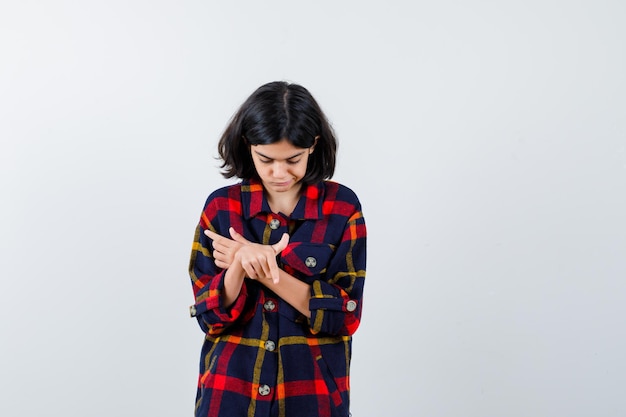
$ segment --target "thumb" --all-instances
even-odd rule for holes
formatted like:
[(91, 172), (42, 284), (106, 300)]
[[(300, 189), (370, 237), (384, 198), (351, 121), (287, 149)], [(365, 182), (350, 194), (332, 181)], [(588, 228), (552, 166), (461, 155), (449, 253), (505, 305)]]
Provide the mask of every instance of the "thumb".
[(250, 242), (237, 232), (236, 233), (235, 229), (232, 227), (229, 228), (229, 233), (233, 240), (240, 243), (245, 244), (249, 244)]
[(271, 246), (274, 250), (275, 254), (278, 254), (284, 250), (287, 246), (289, 242), (290, 237), (289, 234), (285, 233), (282, 236), (280, 241), (273, 245)]

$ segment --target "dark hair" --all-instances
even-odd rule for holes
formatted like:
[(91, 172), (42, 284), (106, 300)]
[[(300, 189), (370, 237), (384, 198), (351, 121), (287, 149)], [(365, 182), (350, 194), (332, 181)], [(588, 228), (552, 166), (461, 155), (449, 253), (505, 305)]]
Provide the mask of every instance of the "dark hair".
[(258, 88), (242, 105), (234, 115), (221, 137), (218, 146), (219, 155), (223, 161), (222, 174), (225, 178), (238, 177), (242, 179), (258, 178), (250, 152), (249, 145), (263, 145), (275, 143), (284, 139), (298, 148), (309, 148), (315, 145), (314, 151), (310, 154), (306, 173), (302, 180), (303, 184), (310, 184), (331, 178), (334, 172), (336, 159), (337, 143), (334, 132), (322, 110), (309, 91), (300, 85), (278, 81), (266, 84)]

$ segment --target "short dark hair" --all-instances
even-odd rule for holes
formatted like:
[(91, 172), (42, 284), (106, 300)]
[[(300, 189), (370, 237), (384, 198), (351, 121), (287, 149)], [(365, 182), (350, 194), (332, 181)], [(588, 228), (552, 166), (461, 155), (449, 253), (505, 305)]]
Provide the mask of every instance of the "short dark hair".
[(234, 115), (222, 135), (218, 145), (218, 151), (222, 161), (222, 174), (225, 178), (238, 177), (242, 179), (258, 178), (250, 152), (249, 145), (263, 145), (275, 143), (284, 139), (296, 147), (309, 148), (315, 145), (314, 152), (310, 154), (306, 173), (302, 180), (303, 184), (312, 184), (332, 177), (335, 168), (337, 147), (337, 142), (333, 129), (316, 101), (305, 87), (281, 81), (266, 83), (253, 92)]

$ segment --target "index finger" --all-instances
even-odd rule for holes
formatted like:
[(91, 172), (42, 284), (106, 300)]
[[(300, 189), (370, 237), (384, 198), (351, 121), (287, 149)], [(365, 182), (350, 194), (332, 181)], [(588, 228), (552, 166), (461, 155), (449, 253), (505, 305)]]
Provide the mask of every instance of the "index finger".
[(223, 238), (224, 237), (208, 229), (206, 229), (205, 231), (204, 229), (204, 234), (208, 237), (213, 240), (218, 240), (221, 238)]
[(275, 257), (271, 257), (271, 260), (268, 260), (268, 264), (270, 272), (270, 276), (271, 276), (274, 283), (276, 285), (279, 281), (279, 272), (280, 270), (277, 264), (276, 259)]

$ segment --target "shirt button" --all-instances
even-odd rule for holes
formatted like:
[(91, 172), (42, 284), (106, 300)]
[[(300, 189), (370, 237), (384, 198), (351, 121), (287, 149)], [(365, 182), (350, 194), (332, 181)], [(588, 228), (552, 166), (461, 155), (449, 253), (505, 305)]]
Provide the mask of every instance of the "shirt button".
[(272, 352), (275, 350), (276, 346), (274, 342), (270, 340), (269, 340), (265, 342), (265, 349), (271, 352)]
[(269, 386), (264, 384), (259, 386), (258, 391), (260, 395), (265, 396), (269, 395), (271, 390)]
[(352, 312), (356, 310), (357, 304), (357, 302), (353, 300), (349, 300), (346, 304), (346, 309), (348, 312)]
[(276, 219), (272, 219), (269, 224), (270, 228), (273, 230), (277, 230), (280, 226), (280, 220)]
[(315, 258), (310, 256), (305, 259), (305, 265), (310, 268), (314, 268), (316, 266), (317, 262)]
[(269, 312), (273, 311), (275, 309), (276, 305), (273, 300), (267, 300), (264, 304), (264, 309)]

